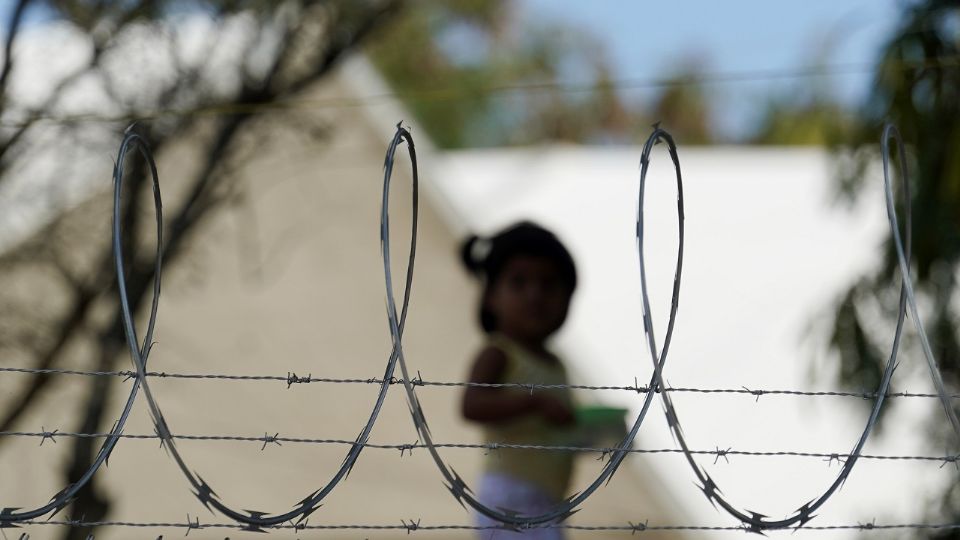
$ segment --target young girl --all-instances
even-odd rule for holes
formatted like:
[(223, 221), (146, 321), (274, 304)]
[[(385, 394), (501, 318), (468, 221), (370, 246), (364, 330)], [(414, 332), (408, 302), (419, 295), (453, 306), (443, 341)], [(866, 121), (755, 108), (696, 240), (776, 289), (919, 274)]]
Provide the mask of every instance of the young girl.
[[(534, 224), (525, 222), (512, 226), (488, 239), (470, 238), (462, 248), (462, 259), (468, 269), (482, 280), (484, 288), (480, 302), (480, 323), (489, 340), (473, 362), (470, 381), (477, 383), (567, 384), (566, 372), (560, 359), (548, 350), (545, 342), (564, 322), (576, 283), (576, 271), (571, 255), (553, 234)], [(468, 387), (463, 395), (462, 410), (464, 418), (482, 424), (485, 442), (538, 445), (557, 444), (574, 421), (570, 389), (541, 389)], [(525, 449), (499, 449), (489, 451), (477, 494), (479, 501), (489, 507), (517, 512), (524, 515), (541, 514), (551, 509), (565, 497), (572, 470), (573, 455), (568, 452), (540, 451)], [(558, 539), (563, 537), (559, 529), (531, 529), (524, 532), (498, 531), (483, 534), (484, 538), (525, 538)], [(492, 519), (478, 514), (479, 526), (500, 525)]]

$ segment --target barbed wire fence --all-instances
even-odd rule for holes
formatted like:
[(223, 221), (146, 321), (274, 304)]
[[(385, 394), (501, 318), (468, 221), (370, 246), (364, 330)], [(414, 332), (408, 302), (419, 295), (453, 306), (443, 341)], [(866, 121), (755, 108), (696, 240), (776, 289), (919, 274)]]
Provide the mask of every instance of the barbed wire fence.
[[(127, 402), (110, 432), (72, 432), (42, 427), (40, 431), (3, 431), (0, 436), (36, 438), (41, 446), (60, 437), (104, 439), (97, 457), (81, 480), (62, 489), (46, 505), (27, 510), (11, 507), (0, 508), (0, 531), (24, 525), (82, 527), (174, 528), (189, 531), (202, 529), (281, 530), (433, 531), (553, 528), (584, 531), (742, 531), (753, 532), (801, 528), (814, 531), (845, 530), (960, 530), (960, 524), (880, 523), (809, 525), (814, 512), (833, 496), (859, 460), (931, 462), (960, 469), (960, 453), (940, 455), (886, 455), (861, 453), (886, 398), (939, 399), (960, 442), (960, 427), (952, 403), (960, 394), (949, 394), (944, 387), (918, 313), (909, 270), (910, 246), (910, 216), (907, 204), (902, 239), (894, 207), (889, 168), (889, 140), (897, 144), (904, 195), (909, 201), (909, 182), (901, 139), (892, 124), (885, 128), (882, 140), (884, 183), (888, 216), (900, 266), (901, 289), (898, 322), (885, 374), (877, 390), (856, 392), (771, 389), (671, 387), (664, 382), (663, 373), (678, 307), (683, 255), (683, 187), (677, 148), (670, 134), (658, 126), (643, 147), (636, 232), (641, 276), (644, 331), (655, 370), (646, 385), (578, 385), (498, 384), (426, 380), (407, 365), (401, 341), (412, 291), (418, 220), (418, 178), (416, 154), (411, 133), (399, 124), (385, 156), (381, 212), (381, 243), (392, 349), (382, 376), (371, 378), (327, 378), (289, 372), (284, 375), (202, 374), (146, 370), (157, 316), (162, 270), (163, 223), (159, 176), (149, 146), (132, 128), (125, 132), (114, 170), (114, 215), (112, 244), (125, 332), (134, 370), (106, 371), (0, 367), (0, 373), (39, 374), (92, 377), (120, 377), (132, 382)], [(420, 387), (468, 387), (517, 388), (531, 392), (557, 388), (597, 391), (617, 390), (644, 395), (643, 407), (626, 436), (614, 447), (526, 445), (521, 444), (434, 442), (416, 391)], [(150, 388), (150, 381), (160, 378), (282, 383), (287, 387), (316, 384), (378, 385), (377, 398), (369, 416), (356, 439), (286, 437), (267, 431), (261, 436), (233, 434), (174, 434)], [(802, 452), (786, 450), (691, 449), (686, 442), (671, 395), (677, 393), (746, 395), (758, 400), (764, 396), (835, 397), (873, 400), (870, 417), (853, 450), (846, 452)], [(355, 465), (360, 453), (367, 448), (400, 452), (401, 457), (416, 450), (428, 451), (453, 497), (460, 503), (503, 523), (493, 527), (423, 523), (418, 519), (398, 524), (310, 524), (308, 519)], [(349, 446), (345, 459), (326, 485), (312, 492), (291, 510), (273, 513), (238, 509), (224, 502), (179, 453), (175, 442), (180, 440), (249, 442), (259, 444), (261, 450), (286, 443)], [(53, 519), (100, 468), (121, 439), (159, 440), (193, 489), (193, 495), (206, 507), (230, 519), (235, 523), (205, 523), (188, 515), (185, 522), (90, 521)], [(562, 522), (614, 475), (626, 456), (637, 454), (681, 454), (688, 461), (705, 497), (737, 520), (737, 525), (717, 526), (635, 523), (604, 525), (573, 525)], [(439, 457), (438, 448), (496, 451), (501, 449), (593, 453), (606, 463), (597, 477), (582, 491), (541, 515), (527, 515), (486, 507), (473, 496), (465, 481)], [(814, 458), (841, 465), (840, 474), (818, 499), (802, 505), (792, 516), (773, 521), (758, 513), (739, 510), (721, 495), (719, 487), (697, 462), (695, 456), (728, 460), (733, 456)], [(648, 297), (643, 246), (644, 189), (653, 145), (665, 142), (676, 171), (679, 239), (670, 315), (662, 348), (657, 348)], [(125, 156), (136, 149), (146, 161), (152, 176), (157, 229), (154, 292), (146, 333), (140, 342), (127, 297), (119, 215)], [(391, 266), (389, 215), (390, 187), (396, 151), (401, 143), (406, 143), (411, 163), (413, 184), (411, 240), (399, 310), (395, 299)], [(921, 342), (936, 393), (892, 392), (890, 388), (908, 308)], [(370, 443), (369, 437), (390, 386), (402, 384), (418, 436), (414, 443)], [(635, 448), (633, 442), (656, 395), (664, 403), (666, 420), (680, 448)], [(123, 431), (133, 403), (141, 388), (154, 425), (154, 434), (128, 434)]]
[[(722, 509), (754, 532), (804, 525), (814, 517), (814, 513), (834, 495), (848, 478), (859, 458), (866, 442), (877, 421), (895, 369), (908, 305), (913, 322), (920, 338), (933, 383), (958, 442), (960, 442), (960, 424), (945, 388), (919, 316), (912, 284), (909, 263), (911, 241), (910, 186), (903, 144), (898, 131), (891, 123), (884, 127), (881, 144), (887, 214), (899, 261), (901, 288), (896, 329), (890, 355), (885, 367), (869, 418), (854, 448), (844, 462), (835, 480), (816, 498), (799, 506), (793, 515), (782, 519), (771, 519), (759, 512), (739, 509), (723, 495), (719, 485), (697, 462), (689, 448), (670, 394), (662, 395), (667, 423), (697, 480), (698, 486), (708, 501)], [(642, 157), (637, 232), (645, 333), (657, 383), (662, 385), (661, 366), (669, 350), (679, 299), (684, 242), (684, 214), (682, 177), (675, 144), (670, 134), (657, 126), (648, 140)], [(666, 142), (676, 170), (679, 238), (670, 314), (662, 350), (658, 348), (655, 340), (646, 279), (643, 245), (643, 197), (650, 150), (659, 142)], [(893, 189), (889, 169), (889, 140), (896, 142), (905, 204), (906, 245), (902, 240), (895, 210)]]

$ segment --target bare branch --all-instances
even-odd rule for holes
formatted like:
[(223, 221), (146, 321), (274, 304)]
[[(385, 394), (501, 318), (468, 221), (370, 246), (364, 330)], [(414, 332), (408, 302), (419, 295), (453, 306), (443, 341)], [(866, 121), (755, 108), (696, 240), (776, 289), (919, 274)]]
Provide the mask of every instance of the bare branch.
[(13, 63), (12, 49), (20, 28), (26, 9), (33, 0), (18, 0), (13, 12), (7, 31), (4, 48), (4, 59), (2, 71), (0, 71), (0, 110), (4, 109), (7, 84)]

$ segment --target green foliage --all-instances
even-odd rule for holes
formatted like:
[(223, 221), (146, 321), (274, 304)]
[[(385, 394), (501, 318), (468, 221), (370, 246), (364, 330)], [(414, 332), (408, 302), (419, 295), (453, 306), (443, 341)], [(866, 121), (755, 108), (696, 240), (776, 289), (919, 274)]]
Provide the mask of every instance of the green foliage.
[[(513, 145), (555, 141), (586, 143), (633, 142), (646, 134), (651, 123), (662, 120), (683, 142), (702, 143), (710, 141), (708, 102), (698, 85), (668, 85), (646, 114), (639, 103), (626, 103), (611, 76), (603, 48), (594, 39), (578, 30), (545, 23), (527, 27), (519, 23), (511, 1), (456, 0), (447, 2), (424, 1), (413, 5), (367, 48), (375, 64), (440, 148)], [(676, 80), (692, 76), (685, 70)]]
[[(928, 309), (922, 314), (947, 385), (956, 388), (960, 377), (960, 341), (956, 332), (960, 308), (957, 303), (957, 277), (960, 264), (960, 61), (960, 7), (955, 1), (928, 0), (906, 6), (902, 24), (885, 48), (873, 89), (853, 136), (854, 146), (876, 148), (884, 121), (890, 120), (898, 125), (907, 143), (912, 180), (913, 252), (912, 263), (915, 281)], [(846, 292), (836, 307), (831, 344), (841, 357), (840, 376), (845, 382), (859, 386), (877, 380), (889, 345), (889, 333), (880, 331), (867, 314), (879, 304), (887, 322), (895, 318), (897, 263), (891, 240), (887, 237), (882, 265), (861, 277)], [(854, 198), (866, 180), (877, 181), (875, 177), (866, 178), (867, 163), (877, 159), (876, 151), (862, 152), (841, 172), (840, 185), (844, 193)], [(931, 506), (931, 517), (956, 521), (960, 516), (960, 484), (954, 481), (937, 505)], [(939, 448), (950, 436), (944, 417), (931, 418), (931, 435)], [(960, 534), (955, 531), (932, 536), (936, 538), (960, 538)]]
[(754, 144), (825, 146), (848, 138), (854, 123), (851, 113), (837, 104), (825, 99), (816, 99), (808, 103), (798, 105), (774, 100), (767, 107), (754, 133), (748, 140)]
[(700, 80), (707, 67), (702, 59), (696, 56), (687, 56), (673, 61), (674, 68), (669, 76), (663, 80), (659, 93), (653, 98), (646, 115), (652, 121), (643, 123), (636, 134), (641, 140), (649, 134), (647, 123), (659, 122), (664, 126), (683, 144), (708, 144), (714, 141), (710, 105), (711, 101), (706, 88)]

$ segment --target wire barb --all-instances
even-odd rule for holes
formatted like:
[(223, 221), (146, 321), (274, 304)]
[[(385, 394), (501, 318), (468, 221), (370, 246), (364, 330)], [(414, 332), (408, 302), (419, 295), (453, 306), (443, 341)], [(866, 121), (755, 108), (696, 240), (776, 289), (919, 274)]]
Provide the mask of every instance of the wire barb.
[(269, 436), (267, 432), (265, 432), (263, 437), (259, 439), (263, 441), (261, 451), (265, 450), (266, 446), (269, 444), (275, 444), (278, 446), (283, 446), (278, 439), (280, 433), (276, 432), (273, 436)]
[(188, 512), (187, 516), (187, 528), (184, 536), (189, 536), (189, 534), (192, 530), (197, 529), (197, 530), (202, 529), (199, 520), (199, 516), (192, 520)]
[(299, 377), (294, 373), (288, 372), (287, 379), (286, 381), (288, 390), (293, 384), (307, 384), (311, 382), (312, 374), (309, 374), (305, 377)]
[[(196, 380), (221, 380), (243, 382), (267, 382), (274, 381), (296, 384), (318, 383), (323, 384), (354, 384), (393, 385), (402, 384), (402, 379), (394, 376), (384, 379), (376, 377), (360, 378), (326, 378), (309, 376), (291, 380), (296, 374), (289, 372), (285, 375), (238, 375), (234, 374), (153, 372), (147, 371), (144, 376), (150, 378), (168, 378)], [(746, 387), (732, 388), (669, 387), (658, 388), (653, 391), (657, 393), (681, 393), (714, 394), (815, 397), (847, 397), (859, 399), (876, 399), (879, 395), (875, 392), (829, 390), (767, 389), (752, 390)], [(0, 367), (0, 372), (31, 374), (50, 374), (97, 377), (101, 376), (122, 377), (124, 381), (134, 379), (139, 375), (134, 371), (94, 371), (51, 368), (47, 369)], [(650, 391), (649, 387), (638, 384), (634, 378), (634, 383), (629, 385), (540, 384), (533, 384), (537, 390), (562, 389), (597, 391), (628, 391), (634, 393), (646, 393)], [(530, 388), (531, 383), (478, 383), (466, 381), (437, 381), (425, 380), (419, 377), (412, 380), (417, 386), (463, 388), (471, 387), (486, 388), (516, 388), (526, 390)], [(918, 398), (939, 399), (941, 395), (933, 393), (917, 393), (904, 391), (884, 393), (884, 399), (907, 398)], [(950, 400), (960, 400), (960, 394), (954, 393), (947, 396)]]
[(412, 532), (417, 531), (420, 527), (421, 519), (415, 519), (417, 520), (410, 519), (409, 523), (405, 520), (400, 520), (406, 530), (408, 535)]
[(42, 446), (45, 441), (49, 440), (55, 443), (57, 442), (55, 437), (59, 430), (47, 431), (42, 425), (41, 429), (42, 431), (41, 435), (42, 437), (39, 446)]
[(410, 444), (403, 444), (399, 446), (400, 454), (400, 458), (404, 457), (404, 453), (412, 456), (412, 450), (418, 446), (420, 442), (419, 439), (414, 443)]
[(721, 457), (729, 464), (728, 454), (732, 451), (732, 446), (725, 449), (721, 449), (717, 445), (715, 452), (716, 456), (714, 460), (714, 464), (716, 465), (718, 461)]

